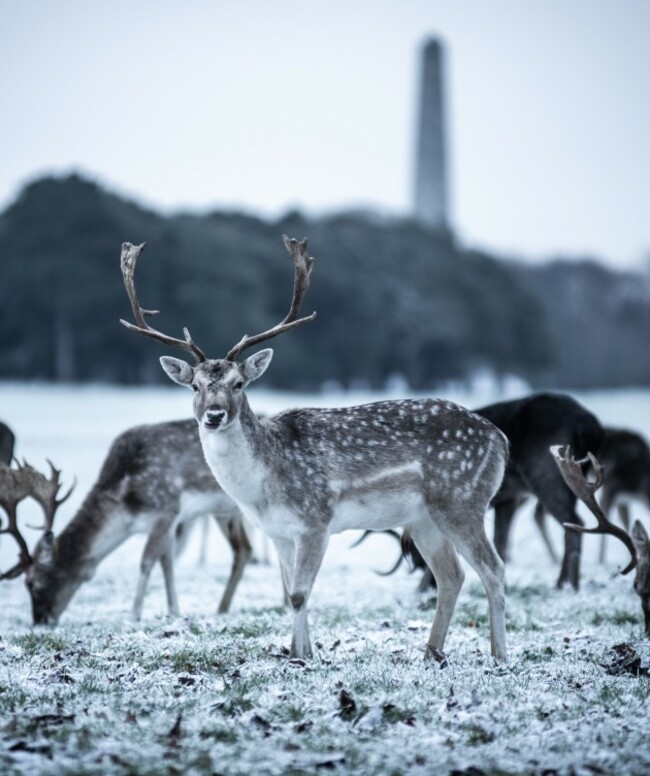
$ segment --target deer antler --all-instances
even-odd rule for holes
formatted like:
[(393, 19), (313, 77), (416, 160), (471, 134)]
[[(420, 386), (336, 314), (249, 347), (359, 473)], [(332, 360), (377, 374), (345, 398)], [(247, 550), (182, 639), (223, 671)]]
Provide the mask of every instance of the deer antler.
[(5, 510), (8, 520), (8, 527), (0, 531), (13, 536), (19, 547), (19, 559), (17, 564), (8, 571), (0, 574), (0, 580), (16, 578), (30, 566), (33, 561), (26, 541), (17, 525), (17, 505), (26, 498), (31, 496), (42, 508), (45, 514), (45, 524), (42, 528), (43, 531), (51, 531), (55, 514), (58, 508), (70, 495), (75, 486), (76, 480), (63, 497), (57, 498), (61, 486), (60, 481), (61, 471), (56, 469), (52, 463), (48, 461), (51, 472), (49, 479), (25, 461), (15, 469), (0, 463), (0, 506)]
[(289, 311), (285, 317), (280, 323), (268, 330), (253, 336), (246, 335), (227, 353), (226, 360), (234, 361), (243, 351), (251, 347), (307, 322), (312, 321), (316, 316), (316, 312), (302, 318), (297, 317), (303, 300), (309, 287), (310, 277), (314, 262), (314, 258), (309, 256), (307, 240), (306, 238), (301, 242), (283, 235), (283, 241), (292, 259), (294, 266), (294, 285), (292, 303)]
[(8, 527), (0, 530), (0, 534), (8, 534), (13, 536), (19, 546), (19, 558), (18, 563), (6, 572), (0, 574), (0, 580), (16, 578), (30, 566), (32, 561), (28, 546), (17, 525), (17, 505), (30, 494), (30, 488), (28, 480), (24, 475), (27, 463), (15, 470), (4, 464), (0, 464), (0, 505), (6, 513), (8, 521)]
[(76, 477), (66, 493), (61, 498), (57, 498), (61, 485), (60, 480), (61, 470), (56, 469), (50, 460), (47, 460), (50, 470), (50, 478), (48, 479), (42, 474), (31, 467), (29, 467), (33, 474), (31, 478), (32, 488), (29, 494), (43, 509), (45, 516), (45, 523), (41, 530), (45, 531), (52, 531), (53, 523), (56, 512), (61, 504), (65, 502), (70, 496), (76, 485)]
[(174, 346), (192, 354), (198, 363), (206, 360), (205, 354), (201, 350), (193, 341), (187, 328), (182, 329), (186, 339), (182, 340), (168, 336), (150, 326), (144, 318), (159, 314), (157, 310), (145, 310), (139, 304), (135, 290), (133, 275), (137, 261), (146, 244), (134, 245), (128, 242), (123, 242), (121, 253), (121, 268), (125, 286), (130, 301), (136, 324), (133, 324), (122, 319), (119, 320), (126, 328), (159, 341), (167, 345)]
[[(637, 565), (637, 554), (633, 541), (626, 531), (611, 523), (607, 518), (595, 497), (595, 493), (602, 485), (604, 481), (604, 471), (603, 467), (592, 453), (588, 452), (588, 459), (578, 460), (570, 455), (570, 447), (566, 446), (566, 454), (562, 456), (563, 445), (550, 446), (550, 450), (568, 487), (588, 508), (596, 518), (598, 522), (598, 526), (588, 529), (573, 523), (563, 523), (566, 528), (584, 533), (601, 534), (610, 534), (616, 537), (625, 544), (631, 555), (630, 561), (620, 574), (627, 574)], [(582, 470), (582, 465), (589, 460), (595, 472), (595, 481), (591, 482), (587, 479)]]

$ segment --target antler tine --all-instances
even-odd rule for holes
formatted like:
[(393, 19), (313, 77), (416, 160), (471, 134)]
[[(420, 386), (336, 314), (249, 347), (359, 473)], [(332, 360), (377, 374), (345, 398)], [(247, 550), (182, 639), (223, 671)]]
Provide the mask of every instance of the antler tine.
[(0, 574), (0, 580), (16, 578), (31, 565), (32, 561), (28, 546), (18, 527), (17, 520), (17, 504), (29, 495), (29, 489), (22, 474), (24, 467), (13, 469), (0, 462), (0, 505), (7, 515), (8, 527), (0, 530), (0, 534), (8, 534), (13, 536), (19, 547), (19, 560), (9, 571)]
[(206, 360), (205, 354), (193, 341), (187, 328), (183, 329), (185, 339), (183, 340), (166, 335), (150, 326), (146, 321), (146, 317), (150, 317), (158, 314), (159, 310), (146, 310), (141, 307), (137, 298), (134, 282), (134, 274), (136, 263), (146, 244), (134, 245), (128, 242), (123, 242), (121, 252), (121, 269), (125, 286), (131, 305), (136, 324), (120, 319), (120, 321), (126, 328), (171, 346), (177, 347), (192, 354), (198, 363)]
[(64, 496), (58, 499), (58, 494), (61, 487), (60, 479), (61, 471), (54, 466), (48, 458), (47, 462), (50, 468), (50, 477), (46, 479), (45, 475), (30, 467), (33, 473), (32, 478), (32, 488), (30, 494), (43, 510), (45, 515), (45, 523), (40, 529), (44, 531), (52, 531), (55, 516), (59, 506), (68, 499), (76, 485), (76, 477), (73, 481), (73, 483)]
[(253, 336), (245, 335), (228, 353), (225, 359), (233, 361), (245, 350), (289, 330), (312, 320), (316, 317), (316, 312), (302, 318), (298, 318), (301, 305), (309, 287), (310, 277), (315, 259), (309, 256), (307, 238), (300, 241), (283, 234), (283, 241), (292, 259), (294, 266), (294, 285), (292, 302), (289, 311), (283, 320), (270, 329)]
[(636, 549), (632, 540), (626, 531), (613, 524), (608, 520), (594, 494), (602, 485), (604, 481), (604, 468), (592, 453), (588, 452), (588, 458), (594, 470), (596, 479), (592, 482), (587, 479), (582, 470), (582, 464), (587, 460), (579, 461), (570, 456), (570, 447), (566, 446), (566, 455), (562, 455), (563, 446), (559, 445), (549, 448), (567, 485), (571, 490), (588, 508), (597, 519), (598, 525), (592, 528), (588, 528), (570, 523), (563, 523), (566, 528), (584, 533), (599, 534), (611, 534), (620, 540), (627, 548), (631, 556), (630, 563), (619, 573), (627, 574), (636, 566), (637, 560)]

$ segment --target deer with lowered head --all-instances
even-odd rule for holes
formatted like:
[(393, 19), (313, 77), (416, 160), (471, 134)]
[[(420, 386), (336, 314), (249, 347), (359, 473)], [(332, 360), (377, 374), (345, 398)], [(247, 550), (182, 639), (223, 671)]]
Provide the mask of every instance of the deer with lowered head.
[[(595, 496), (596, 492), (605, 482), (604, 468), (593, 454), (589, 453), (587, 459), (577, 460), (570, 455), (570, 449), (560, 445), (551, 447), (550, 451), (567, 485), (579, 499), (583, 502), (596, 518), (597, 526), (588, 529), (581, 525), (566, 523), (565, 528), (581, 533), (602, 534), (612, 534), (621, 540), (629, 550), (631, 558), (627, 566), (619, 572), (624, 575), (637, 568), (634, 584), (634, 589), (641, 599), (645, 622), (646, 635), (650, 636), (650, 544), (647, 533), (639, 520), (635, 521), (631, 536), (623, 529), (611, 523)], [(588, 479), (583, 468), (587, 462), (595, 477), (593, 481)]]
[(54, 514), (62, 500), (56, 500), (60, 473), (52, 467), (52, 476), (49, 481), (29, 466), (11, 474), (22, 482), (22, 492), (35, 498), (46, 511), (45, 530), (31, 554), (24, 539), (18, 536), (15, 518), (13, 532), (22, 550), (17, 573), (24, 572), (31, 599), (34, 623), (55, 625), (80, 586), (93, 577), (99, 563), (133, 534), (148, 533), (141, 560), (139, 577), (132, 612), (132, 619), (140, 620), (147, 585), (153, 567), (159, 562), (163, 571), (169, 614), (178, 617), (179, 609), (174, 576), (174, 548), (176, 532), (180, 524), (211, 512), (233, 551), (232, 569), (218, 608), (219, 613), (227, 612), (240, 579), (251, 554), (251, 548), (238, 508), (218, 485), (205, 463), (194, 422), (190, 419), (134, 427), (120, 434), (112, 444), (96, 482), (71, 521), (57, 537), (53, 532)]
[(491, 649), (495, 659), (506, 660), (504, 567), (484, 529), (485, 510), (500, 484), (507, 461), (507, 439), (492, 423), (451, 402), (431, 399), (376, 402), (355, 407), (332, 409), (293, 409), (261, 420), (251, 411), (245, 390), (268, 369), (274, 351), (266, 348), (240, 361), (243, 351), (314, 319), (315, 314), (299, 318), (300, 306), (308, 288), (314, 260), (308, 255), (307, 242), (284, 237), (294, 268), (294, 290), (290, 310), (282, 322), (260, 334), (244, 337), (221, 359), (208, 359), (185, 328), (184, 339), (175, 339), (151, 327), (146, 319), (157, 311), (144, 310), (138, 302), (132, 275), (144, 245), (122, 244), (121, 267), (136, 324), (121, 321), (129, 329), (181, 349), (193, 357), (194, 365), (173, 357), (161, 357), (162, 368), (173, 381), (194, 391), (193, 407), (205, 458), (216, 479), (249, 519), (269, 536), (276, 547), (293, 614), (292, 658), (306, 658), (312, 655), (306, 607), (331, 534), (348, 529), (380, 530), (404, 525), (439, 581), (438, 603), (425, 655), (433, 658), (442, 650), (464, 576), (458, 552), (475, 568), (486, 590), (490, 615)]
[[(631, 521), (629, 512), (628, 499), (637, 499), (643, 502), (646, 507), (650, 507), (650, 448), (646, 440), (639, 434), (630, 430), (605, 426), (598, 459), (605, 468), (607, 475), (603, 483), (601, 500), (603, 513), (609, 518), (615, 506), (620, 521), (626, 532), (630, 532)], [(546, 529), (546, 511), (543, 502), (537, 502), (535, 509), (535, 520), (539, 528), (551, 558), (556, 559), (555, 550)], [(599, 557), (601, 563), (605, 563), (606, 547), (606, 533), (602, 533)]]

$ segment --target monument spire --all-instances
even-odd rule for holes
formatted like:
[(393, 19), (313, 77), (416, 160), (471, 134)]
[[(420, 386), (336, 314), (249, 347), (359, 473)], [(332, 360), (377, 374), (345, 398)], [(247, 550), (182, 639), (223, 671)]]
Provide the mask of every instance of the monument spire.
[(421, 66), (414, 185), (414, 217), (421, 224), (432, 229), (449, 229), (446, 140), (444, 106), (444, 51), (442, 41), (431, 38), (424, 44), (421, 56)]

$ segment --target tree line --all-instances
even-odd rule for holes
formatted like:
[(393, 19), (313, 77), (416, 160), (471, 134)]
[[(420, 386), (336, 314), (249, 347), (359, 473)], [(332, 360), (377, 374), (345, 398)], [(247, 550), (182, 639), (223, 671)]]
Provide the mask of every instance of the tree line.
[(199, 346), (212, 357), (222, 357), (242, 335), (268, 328), (285, 316), (291, 297), (292, 269), (281, 239), (283, 233), (300, 238), (307, 235), (316, 263), (303, 312), (318, 311), (316, 320), (274, 342), (276, 362), (265, 383), (279, 388), (314, 389), (328, 383), (382, 388), (393, 375), (402, 375), (413, 389), (428, 389), (450, 380), (467, 380), (480, 369), (490, 369), (497, 376), (516, 374), (536, 386), (590, 387), (649, 383), (650, 361), (646, 344), (650, 326), (647, 286), (639, 276), (615, 272), (593, 262), (558, 262), (532, 267), (459, 246), (450, 233), (433, 233), (410, 221), (352, 212), (315, 219), (294, 211), (275, 221), (234, 212), (162, 215), (110, 193), (91, 181), (74, 175), (62, 178), (46, 177), (30, 183), (0, 216), (0, 378), (63, 381), (98, 381), (133, 384), (163, 381), (156, 357), (170, 351), (125, 330), (117, 320), (132, 317), (118, 266), (121, 242), (149, 243), (135, 274), (142, 306), (161, 310), (155, 326), (177, 337), (187, 325)]

